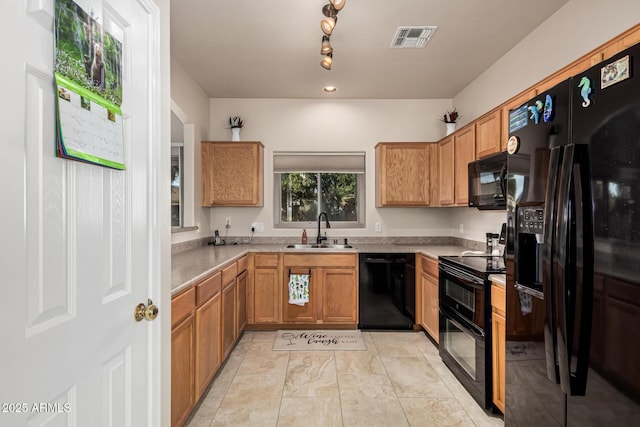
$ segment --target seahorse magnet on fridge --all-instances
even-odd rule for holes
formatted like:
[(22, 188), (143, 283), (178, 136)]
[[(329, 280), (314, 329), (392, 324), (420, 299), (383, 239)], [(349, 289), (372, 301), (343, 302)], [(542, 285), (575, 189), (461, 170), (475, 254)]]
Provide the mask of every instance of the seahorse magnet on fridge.
[(578, 86), (581, 90), (580, 92), (582, 99), (583, 97), (582, 107), (587, 107), (591, 104), (591, 100), (589, 97), (592, 91), (591, 87), (591, 83), (590, 79), (585, 76), (586, 77), (582, 77)]

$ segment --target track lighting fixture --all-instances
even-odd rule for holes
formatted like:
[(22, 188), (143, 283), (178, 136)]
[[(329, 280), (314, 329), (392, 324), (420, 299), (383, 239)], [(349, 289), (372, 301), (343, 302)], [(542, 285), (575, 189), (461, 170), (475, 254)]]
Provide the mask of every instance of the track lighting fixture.
[(326, 55), (322, 58), (321, 65), (324, 69), (331, 70), (332, 63), (332, 59), (333, 55), (334, 54), (330, 53)]
[(338, 10), (331, 4), (327, 4), (323, 6), (322, 11), (323, 15), (327, 17), (333, 17), (335, 18), (338, 12)]
[(336, 25), (338, 12), (344, 7), (346, 0), (330, 0), (330, 3), (325, 4), (322, 8), (322, 13), (326, 18), (321, 21), (321, 28), (324, 34), (322, 39), (321, 54), (325, 55), (321, 62), (321, 66), (327, 70), (331, 70), (333, 49), (330, 43), (330, 37)]
[(346, 0), (330, 0), (331, 5), (335, 8), (336, 11), (340, 11), (344, 6), (346, 2)]
[(337, 17), (329, 17), (321, 21), (321, 27), (323, 32), (327, 35), (331, 35), (337, 21)]
[(330, 44), (330, 40), (329, 36), (325, 35), (324, 35), (322, 39), (321, 53), (322, 55), (326, 55), (330, 53), (332, 53), (333, 49), (331, 45)]

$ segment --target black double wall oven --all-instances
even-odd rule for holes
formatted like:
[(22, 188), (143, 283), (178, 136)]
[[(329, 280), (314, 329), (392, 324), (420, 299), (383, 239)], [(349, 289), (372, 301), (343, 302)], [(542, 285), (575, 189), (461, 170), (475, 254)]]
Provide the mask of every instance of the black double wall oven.
[(440, 328), (439, 337), (440, 343), (439, 352), (443, 361), (482, 408), (492, 407), (491, 319), (490, 284), (488, 278), (490, 274), (505, 272), (503, 257), (476, 256), (440, 257), (439, 259), (439, 306)]

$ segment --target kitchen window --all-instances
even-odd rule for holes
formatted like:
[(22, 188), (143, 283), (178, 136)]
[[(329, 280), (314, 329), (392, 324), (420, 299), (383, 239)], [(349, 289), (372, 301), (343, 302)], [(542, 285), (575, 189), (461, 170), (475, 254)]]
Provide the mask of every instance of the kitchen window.
[(274, 168), (274, 189), (275, 227), (286, 228), (310, 228), (316, 224), (320, 212), (326, 212), (333, 228), (364, 228), (365, 184), (365, 152), (359, 152), (313, 152), (275, 152), (273, 160)]

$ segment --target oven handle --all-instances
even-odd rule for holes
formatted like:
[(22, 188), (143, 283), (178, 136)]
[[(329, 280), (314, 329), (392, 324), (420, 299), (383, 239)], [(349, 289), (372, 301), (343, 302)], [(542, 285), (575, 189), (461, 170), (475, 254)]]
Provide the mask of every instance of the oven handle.
[(440, 313), (455, 326), (468, 334), (473, 336), (478, 339), (485, 340), (485, 335), (483, 331), (479, 329), (474, 325), (458, 320), (455, 311), (448, 310), (442, 306), (440, 309)]
[(446, 265), (441, 262), (440, 261), (439, 266), (440, 271), (464, 282), (463, 284), (470, 286), (477, 289), (484, 289), (484, 281), (481, 279), (471, 274), (449, 265)]

